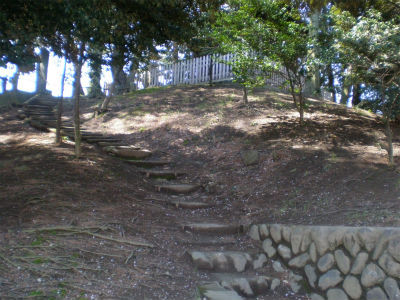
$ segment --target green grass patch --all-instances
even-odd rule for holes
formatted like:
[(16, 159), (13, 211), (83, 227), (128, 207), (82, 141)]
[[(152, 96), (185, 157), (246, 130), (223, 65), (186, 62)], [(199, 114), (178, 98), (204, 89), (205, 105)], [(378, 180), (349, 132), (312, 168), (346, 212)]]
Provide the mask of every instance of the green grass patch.
[(120, 98), (133, 97), (137, 95), (151, 94), (166, 90), (171, 88), (173, 86), (164, 86), (160, 87), (152, 87), (138, 90), (130, 92), (122, 96)]

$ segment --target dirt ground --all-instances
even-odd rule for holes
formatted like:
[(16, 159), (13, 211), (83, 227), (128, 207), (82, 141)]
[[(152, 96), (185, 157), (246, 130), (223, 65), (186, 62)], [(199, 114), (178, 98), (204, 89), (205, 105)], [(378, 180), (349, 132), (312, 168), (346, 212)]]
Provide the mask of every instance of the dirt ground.
[[(152, 89), (118, 97), (111, 105), (111, 112), (96, 118), (92, 117), (96, 100), (82, 100), (82, 114), (85, 128), (120, 138), (125, 142), (152, 150), (155, 158), (171, 159), (176, 169), (187, 173), (181, 181), (202, 184), (202, 189), (187, 196), (174, 196), (157, 192), (149, 179), (140, 174), (137, 168), (121, 160), (107, 155), (94, 145), (84, 144), (84, 157), (78, 160), (73, 157), (73, 142), (65, 140), (62, 147), (53, 145), (54, 133), (39, 132), (16, 118), (16, 109), (0, 113), (0, 298), (75, 299), (193, 299), (196, 295), (196, 285), (208, 275), (193, 269), (185, 252), (194, 248), (208, 249), (257, 250), (246, 236), (213, 237), (206, 241), (181, 229), (186, 222), (205, 221), (246, 224), (259, 223), (400, 226), (400, 178), (398, 169), (387, 166), (383, 125), (377, 116), (361, 110), (353, 110), (329, 102), (310, 99), (307, 103), (306, 126), (299, 127), (297, 114), (288, 95), (259, 90), (249, 96), (250, 106), (241, 105), (241, 90), (230, 86), (194, 86)], [(217, 205), (209, 209), (189, 210), (167, 205), (165, 201), (177, 198), (207, 201)], [(251, 149), (259, 151), (259, 161), (256, 165), (244, 166), (240, 153)], [(259, 299), (296, 299), (283, 288)], [(395, 162), (399, 165), (399, 134), (395, 128)]]

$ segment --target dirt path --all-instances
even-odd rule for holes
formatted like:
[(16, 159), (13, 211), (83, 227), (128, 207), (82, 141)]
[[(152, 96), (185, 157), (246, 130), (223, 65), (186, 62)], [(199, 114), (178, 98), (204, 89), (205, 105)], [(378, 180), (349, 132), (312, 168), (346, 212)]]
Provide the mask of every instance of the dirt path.
[[(153, 151), (152, 159), (169, 159), (174, 169), (184, 171), (178, 182), (200, 184), (201, 188), (185, 196), (160, 193), (153, 184), (166, 184), (161, 180), (147, 178), (136, 166), (110, 156), (93, 144), (84, 144), (85, 158), (78, 160), (73, 159), (73, 143), (68, 141), (61, 147), (52, 146), (53, 133), (40, 133), (16, 118), (16, 110), (1, 114), (0, 127), (0, 295), (14, 298), (32, 296), (47, 298), (193, 299), (199, 282), (207, 280), (209, 273), (195, 270), (189, 258), (187, 250), (227, 250), (259, 252), (245, 235), (201, 235), (183, 230), (182, 225), (193, 222), (217, 222), (227, 224), (246, 224), (262, 222), (398, 226), (400, 222), (398, 199), (399, 179), (397, 172), (386, 168), (383, 153), (377, 145), (382, 139), (380, 124), (370, 117), (359, 116), (355, 118), (346, 109), (310, 103), (310, 123), (306, 129), (297, 127), (288, 99), (274, 94), (255, 93), (252, 108), (238, 106), (239, 91), (233, 88), (203, 88), (176, 89), (135, 96), (130, 100), (115, 101), (111, 114), (91, 120), (89, 104), (84, 114), (87, 129), (120, 138), (127, 144), (134, 144)], [(202, 209), (188, 209), (169, 204), (191, 200), (212, 203), (213, 207)], [(249, 166), (243, 164), (240, 153), (250, 149), (258, 150), (258, 164)], [(270, 291), (258, 299), (288, 299), (288, 288), (283, 286), (274, 292)], [(257, 274), (270, 274), (271, 266), (266, 264)], [(128, 241), (150, 244), (155, 247), (130, 245)]]

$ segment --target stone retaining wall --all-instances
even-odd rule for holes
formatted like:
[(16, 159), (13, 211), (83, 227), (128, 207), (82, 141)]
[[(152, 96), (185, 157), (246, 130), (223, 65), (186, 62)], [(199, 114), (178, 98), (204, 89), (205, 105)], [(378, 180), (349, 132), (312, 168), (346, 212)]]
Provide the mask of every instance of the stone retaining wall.
[(251, 225), (249, 232), (251, 238), (259, 240), (264, 251), (269, 258), (278, 260), (292, 271), (303, 277), (302, 283), (306, 291), (310, 293), (312, 300), (343, 300), (356, 299), (379, 300), (400, 300), (400, 228), (360, 227), (320, 226), (296, 226), (273, 224)]

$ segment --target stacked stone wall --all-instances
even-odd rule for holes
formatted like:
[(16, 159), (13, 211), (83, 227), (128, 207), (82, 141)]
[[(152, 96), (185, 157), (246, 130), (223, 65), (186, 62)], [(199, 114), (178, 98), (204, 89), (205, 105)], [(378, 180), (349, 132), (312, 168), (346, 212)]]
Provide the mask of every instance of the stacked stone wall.
[(278, 260), (296, 274), (302, 276), (304, 288), (310, 295), (312, 300), (341, 300), (356, 299), (379, 300), (400, 300), (400, 228), (364, 227), (318, 226), (295, 226), (275, 224), (251, 225), (249, 232), (249, 236), (258, 241), (263, 250), (270, 259)]

